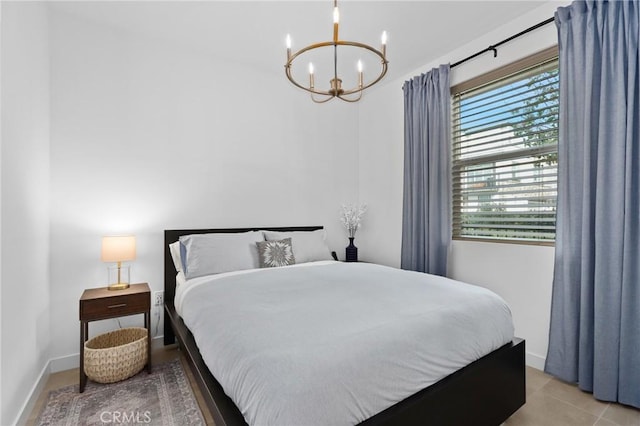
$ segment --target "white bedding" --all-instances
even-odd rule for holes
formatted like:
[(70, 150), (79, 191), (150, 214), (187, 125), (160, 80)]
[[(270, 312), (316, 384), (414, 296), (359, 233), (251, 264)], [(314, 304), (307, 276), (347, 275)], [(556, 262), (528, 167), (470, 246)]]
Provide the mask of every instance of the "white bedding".
[(233, 272), (184, 281), (176, 289), (175, 307), (193, 334), (205, 362), (250, 425), (341, 425), (356, 424), (389, 407), (507, 343), (514, 337), (510, 310), (502, 299), (486, 289), (435, 276), (364, 263), (316, 262), (294, 266)]

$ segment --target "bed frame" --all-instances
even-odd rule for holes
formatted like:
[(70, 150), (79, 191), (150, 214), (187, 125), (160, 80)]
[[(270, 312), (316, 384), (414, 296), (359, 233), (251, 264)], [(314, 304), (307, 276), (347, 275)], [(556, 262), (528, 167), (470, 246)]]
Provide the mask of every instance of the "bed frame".
[[(362, 422), (362, 426), (387, 425), (418, 425), (457, 426), (471, 425), (478, 426), (497, 426), (503, 422), (525, 403), (525, 341), (517, 338), (513, 341), (400, 402)], [(206, 366), (198, 349), (193, 336), (177, 313), (173, 303), (175, 295), (176, 273), (168, 246), (183, 235), (209, 233), (234, 233), (261, 230), (284, 231), (309, 231), (322, 229), (321, 225), (301, 227), (276, 227), (170, 230), (164, 230), (164, 274), (165, 286), (164, 345), (175, 344), (176, 337), (190, 366), (207, 405), (217, 426), (246, 425), (244, 417)]]

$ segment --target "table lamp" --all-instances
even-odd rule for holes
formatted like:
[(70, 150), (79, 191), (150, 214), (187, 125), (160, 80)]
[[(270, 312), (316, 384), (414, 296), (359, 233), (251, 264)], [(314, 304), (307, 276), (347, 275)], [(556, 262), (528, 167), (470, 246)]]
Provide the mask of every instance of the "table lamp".
[(118, 265), (109, 267), (109, 281), (108, 290), (121, 290), (129, 287), (129, 266), (122, 266), (122, 262), (127, 261), (135, 260), (136, 256), (135, 236), (103, 236), (102, 241), (101, 260), (104, 262), (114, 262)]

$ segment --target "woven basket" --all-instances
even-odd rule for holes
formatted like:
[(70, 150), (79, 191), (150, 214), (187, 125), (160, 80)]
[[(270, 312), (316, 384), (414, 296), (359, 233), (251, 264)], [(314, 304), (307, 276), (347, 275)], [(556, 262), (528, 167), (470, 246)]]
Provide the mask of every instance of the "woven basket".
[(147, 329), (136, 327), (120, 329), (99, 335), (86, 342), (84, 346), (84, 369), (86, 374), (91, 380), (101, 383), (111, 383), (126, 379), (138, 373), (146, 365), (148, 350)]

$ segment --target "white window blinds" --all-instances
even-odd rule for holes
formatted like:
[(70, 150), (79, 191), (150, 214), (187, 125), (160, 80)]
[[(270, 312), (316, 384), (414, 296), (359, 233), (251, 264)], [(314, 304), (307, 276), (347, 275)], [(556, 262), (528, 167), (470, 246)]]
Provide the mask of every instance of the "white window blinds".
[(557, 57), (483, 85), (453, 95), (453, 237), (460, 239), (505, 240), (525, 242), (553, 242), (555, 237), (555, 221), (557, 186), (557, 155), (559, 90)]

